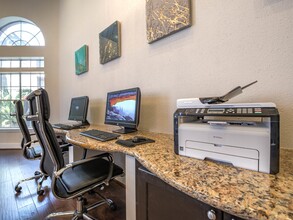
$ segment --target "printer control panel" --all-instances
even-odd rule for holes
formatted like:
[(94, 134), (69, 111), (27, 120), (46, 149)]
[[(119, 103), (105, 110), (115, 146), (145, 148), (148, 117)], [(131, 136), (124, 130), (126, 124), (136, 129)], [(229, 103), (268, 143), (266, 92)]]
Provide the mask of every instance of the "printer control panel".
[(244, 115), (259, 115), (266, 114), (270, 113), (266, 110), (268, 109), (257, 107), (243, 107), (239, 108), (193, 108), (181, 109), (179, 110), (179, 114), (194, 115), (203, 115), (201, 114), (208, 115), (239, 115), (237, 116)]
[(209, 108), (208, 110), (207, 108), (207, 113), (212, 113), (212, 114), (216, 113), (221, 114), (252, 114), (257, 113), (255, 114), (260, 114), (262, 113), (262, 109), (260, 108), (235, 108), (219, 109), (216, 108), (214, 109)]

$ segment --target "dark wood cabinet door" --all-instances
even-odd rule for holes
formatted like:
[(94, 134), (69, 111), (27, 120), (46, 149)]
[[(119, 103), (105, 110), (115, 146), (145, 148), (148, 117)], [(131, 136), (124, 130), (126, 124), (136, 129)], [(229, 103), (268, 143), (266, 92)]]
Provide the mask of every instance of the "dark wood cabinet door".
[(245, 220), (239, 217), (237, 217), (233, 215), (226, 213), (224, 213), (223, 220)]
[(161, 180), (137, 162), (136, 165), (136, 184), (137, 220), (176, 220), (180, 219), (187, 220), (209, 220), (208, 216), (208, 212), (216, 217), (216, 220), (221, 220), (223, 215), (222, 211), (218, 210), (187, 195), (178, 190)]

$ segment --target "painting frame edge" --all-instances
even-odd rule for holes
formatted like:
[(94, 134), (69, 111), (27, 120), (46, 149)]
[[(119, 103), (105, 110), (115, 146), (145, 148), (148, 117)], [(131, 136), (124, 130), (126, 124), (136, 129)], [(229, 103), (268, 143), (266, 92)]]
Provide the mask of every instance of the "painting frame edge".
[[(79, 49), (75, 51), (75, 74), (78, 75), (84, 74), (84, 73), (88, 72), (89, 68), (89, 46), (86, 44), (84, 44), (84, 45), (79, 48)], [(85, 66), (84, 64), (85, 69), (81, 71), (78, 71), (77, 66), (76, 55), (79, 51), (80, 53), (83, 48), (85, 48), (85, 51), (83, 55), (85, 56)]]

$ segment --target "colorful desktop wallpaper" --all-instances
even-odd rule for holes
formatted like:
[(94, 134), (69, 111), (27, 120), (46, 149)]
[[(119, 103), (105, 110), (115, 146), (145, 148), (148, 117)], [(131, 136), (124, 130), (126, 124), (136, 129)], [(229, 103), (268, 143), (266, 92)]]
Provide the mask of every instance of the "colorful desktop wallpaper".
[(131, 122), (135, 121), (136, 100), (136, 93), (134, 92), (128, 92), (124, 93), (116, 94), (111, 94), (109, 95), (107, 113), (106, 119), (110, 120), (121, 121), (131, 121)]

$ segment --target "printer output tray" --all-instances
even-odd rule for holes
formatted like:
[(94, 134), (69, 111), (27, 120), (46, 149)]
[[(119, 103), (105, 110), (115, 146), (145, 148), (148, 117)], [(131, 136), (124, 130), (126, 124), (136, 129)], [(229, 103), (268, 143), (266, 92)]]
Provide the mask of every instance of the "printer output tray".
[[(234, 165), (234, 166), (248, 169), (258, 171), (268, 172), (265, 167), (269, 167), (269, 164), (265, 164), (260, 167), (260, 157), (269, 156), (270, 137), (270, 133), (267, 127), (260, 125), (248, 125), (244, 126), (238, 125), (213, 125), (206, 123), (183, 123), (179, 125), (179, 155), (182, 155), (199, 159), (210, 159), (227, 163)], [(261, 151), (262, 155), (259, 155)]]

